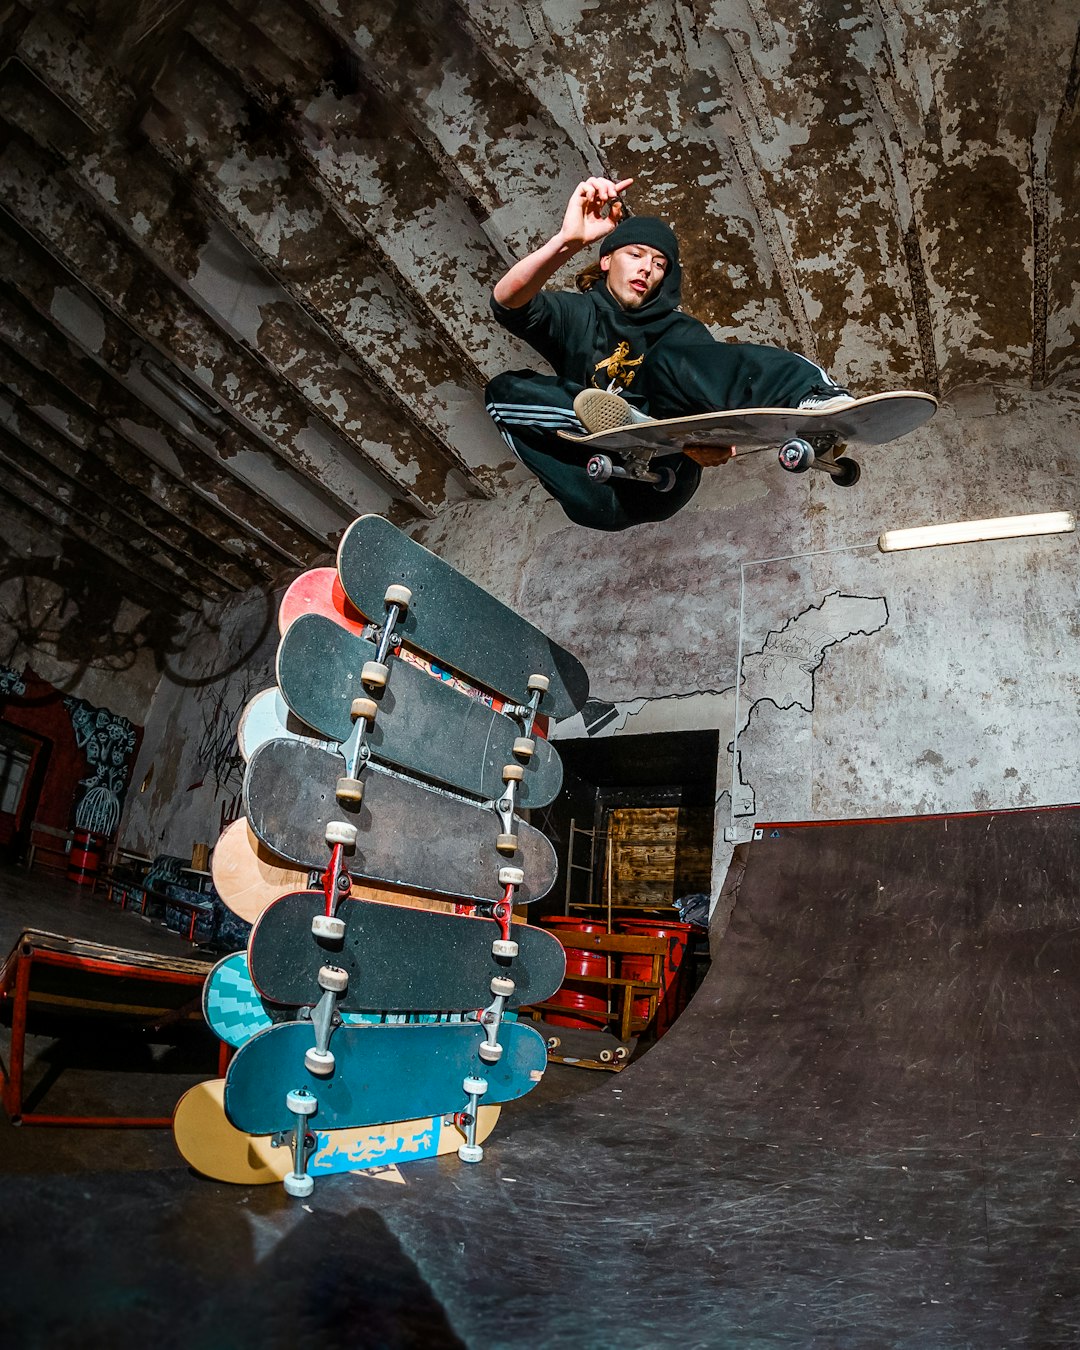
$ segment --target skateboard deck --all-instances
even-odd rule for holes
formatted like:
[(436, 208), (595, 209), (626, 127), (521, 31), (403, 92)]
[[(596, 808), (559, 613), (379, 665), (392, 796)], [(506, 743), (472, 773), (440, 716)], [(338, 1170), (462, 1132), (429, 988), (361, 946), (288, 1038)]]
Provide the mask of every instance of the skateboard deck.
[(319, 734), (317, 730), (304, 722), (290, 707), (279, 688), (272, 687), (255, 694), (245, 707), (238, 722), (237, 743), (245, 763), (259, 746), (273, 739), (286, 739), (305, 740), (329, 749), (337, 749), (331, 742), (334, 738)]
[[(496, 799), (503, 791), (502, 767), (515, 762), (513, 747), (522, 730), (519, 723), (408, 662), (391, 658), (390, 677), (378, 701), (378, 713), (366, 732), (366, 741), (375, 759), (487, 799)], [(350, 710), (354, 699), (370, 697), (360, 677), (363, 665), (376, 657), (376, 646), (318, 615), (298, 616), (281, 640), (277, 655), (277, 681), (293, 718), (293, 728), (306, 724), (327, 739), (344, 744), (353, 735), (355, 725)], [(549, 742), (535, 738), (533, 755), (525, 762), (517, 796), (519, 807), (540, 807), (553, 801), (562, 788), (562, 762)]]
[[(255, 1035), (280, 1022), (296, 1020), (298, 1013), (297, 1007), (274, 1003), (262, 996), (251, 979), (247, 953), (242, 951), (225, 956), (211, 971), (203, 987), (202, 1004), (204, 1017), (209, 1027), (220, 1040), (235, 1047), (243, 1045)], [(348, 1024), (369, 1023), (402, 1024), (440, 1020), (437, 1014), (405, 1012), (393, 1013), (340, 1011), (343, 1021)], [(460, 1021), (464, 1014), (447, 1014), (445, 1020)]]
[[(217, 1181), (239, 1184), (264, 1184), (282, 1181), (294, 1169), (290, 1138), (278, 1145), (272, 1136), (248, 1134), (237, 1129), (226, 1118), (223, 1106), (225, 1079), (215, 1079), (196, 1085), (182, 1096), (173, 1115), (174, 1140), (183, 1159), (199, 1173)], [(466, 1136), (454, 1123), (452, 1115), (435, 1115), (388, 1124), (348, 1129), (312, 1131), (315, 1143), (307, 1165), (308, 1173), (314, 1177), (402, 1164), (455, 1152)], [(476, 1142), (481, 1143), (489, 1137), (501, 1113), (499, 1105), (481, 1105), (477, 1113)]]
[(496, 1064), (486, 1064), (477, 1053), (486, 1031), (477, 1022), (395, 1026), (340, 1026), (328, 1043), (335, 1058), (334, 1072), (326, 1078), (312, 1073), (304, 1066), (304, 1053), (315, 1046), (314, 1027), (307, 1021), (278, 1024), (255, 1036), (236, 1052), (225, 1078), (224, 1103), (226, 1116), (236, 1128), (250, 1134), (270, 1134), (292, 1130), (295, 1120), (286, 1103), (287, 1093), (306, 1087), (318, 1101), (308, 1128), (332, 1130), (464, 1111), (469, 1101), (462, 1087), (465, 1076), (482, 1076), (489, 1085), (482, 1104), (499, 1104), (522, 1097), (541, 1080), (548, 1059), (543, 1038), (523, 1022), (503, 1022), (498, 1033), (504, 1052)]
[(325, 837), (328, 823), (345, 821), (358, 830), (355, 851), (346, 851), (346, 864), (351, 874), (391, 886), (464, 900), (491, 902), (499, 898), (498, 871), (509, 864), (525, 872), (514, 902), (522, 905), (545, 895), (554, 883), (557, 868), (553, 846), (541, 832), (520, 821), (515, 824), (519, 849), (511, 855), (498, 853), (499, 820), (494, 811), (370, 764), (364, 772), (364, 797), (357, 807), (338, 802), (334, 790), (346, 767), (342, 757), (303, 742), (276, 739), (260, 747), (248, 762), (243, 788), (245, 811), (255, 836), (272, 852), (300, 867), (324, 870), (332, 853)]
[[(646, 471), (653, 457), (685, 452), (696, 458), (695, 451), (735, 451), (737, 456), (768, 450), (779, 450), (792, 440), (805, 440), (823, 460), (822, 468), (850, 441), (873, 445), (886, 443), (911, 432), (931, 418), (939, 405), (931, 395), (914, 391), (894, 391), (860, 398), (839, 411), (800, 410), (787, 408), (738, 409), (628, 425), (612, 430), (579, 436), (561, 431), (557, 434), (586, 448), (596, 457), (610, 456), (622, 462), (631, 473)], [(811, 464), (788, 465), (782, 457), (781, 463), (797, 472)], [(590, 460), (590, 476), (604, 478), (599, 469), (595, 474)], [(723, 458), (710, 460), (707, 453), (700, 462), (723, 462)]]
[(583, 706), (588, 696), (588, 676), (579, 661), (516, 613), (383, 518), (371, 514), (358, 519), (345, 532), (338, 550), (338, 569), (343, 588), (354, 605), (375, 622), (382, 622), (385, 592), (390, 583), (409, 587), (413, 600), (397, 627), (405, 642), (464, 675), (518, 703), (529, 702), (528, 677), (535, 672), (548, 677), (551, 684), (540, 705), (540, 713), (565, 719)]
[(610, 1032), (600, 1029), (566, 1027), (542, 1021), (533, 1021), (528, 1023), (544, 1037), (547, 1045), (549, 1061), (569, 1064), (592, 1069), (618, 1071), (626, 1066), (637, 1044), (636, 1036), (624, 1041)]
[(314, 568), (301, 574), (288, 586), (281, 599), (278, 612), (278, 632), (283, 636), (294, 620), (302, 614), (319, 614), (358, 636), (362, 634), (368, 622), (351, 603), (343, 590), (335, 567)]
[(341, 1011), (430, 1012), (480, 1009), (491, 1002), (490, 983), (493, 976), (510, 976), (516, 985), (507, 1005), (513, 1007), (542, 1001), (559, 990), (565, 975), (565, 954), (555, 935), (530, 925), (513, 924), (510, 931), (520, 950), (510, 961), (494, 957), (490, 946), (501, 930), (492, 919), (397, 908), (369, 901), (344, 900), (335, 911), (346, 925), (342, 945), (327, 946), (311, 935), (311, 918), (326, 912), (323, 892), (303, 892), (283, 897), (264, 912), (252, 932), (248, 950), (252, 980), (261, 994), (276, 1005), (316, 1004), (322, 992), (317, 981), (320, 968), (328, 962), (349, 972), (349, 984), (334, 1005)]

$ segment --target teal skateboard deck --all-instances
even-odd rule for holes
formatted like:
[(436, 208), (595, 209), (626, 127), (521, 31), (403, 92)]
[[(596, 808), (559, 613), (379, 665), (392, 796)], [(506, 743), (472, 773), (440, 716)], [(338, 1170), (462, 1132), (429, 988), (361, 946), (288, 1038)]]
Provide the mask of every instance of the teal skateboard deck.
[(360, 517), (345, 532), (338, 550), (338, 570), (343, 588), (350, 601), (373, 622), (382, 623), (387, 586), (404, 585), (412, 592), (412, 600), (397, 629), (405, 642), (477, 682), (524, 706), (529, 700), (528, 680), (531, 674), (545, 675), (551, 682), (538, 708), (541, 714), (565, 719), (583, 706), (588, 697), (588, 676), (578, 660), (508, 607), (378, 515)]
[(856, 461), (839, 455), (850, 440), (876, 446), (898, 439), (927, 422), (937, 410), (937, 400), (920, 391), (891, 391), (856, 399), (841, 409), (746, 408), (636, 423), (580, 436), (560, 430), (559, 436), (591, 452), (585, 470), (595, 482), (620, 477), (652, 482), (664, 477), (650, 468), (653, 459), (683, 452), (707, 466), (771, 449), (778, 452), (781, 467), (798, 474), (812, 468), (827, 471), (839, 486), (852, 486), (861, 474)]
[(394, 1026), (343, 1026), (336, 1029), (328, 1043), (335, 1058), (334, 1072), (326, 1078), (306, 1069), (303, 1056), (316, 1045), (313, 1025), (300, 1021), (276, 1025), (254, 1037), (238, 1050), (228, 1068), (224, 1096), (225, 1115), (238, 1130), (258, 1135), (290, 1131), (296, 1122), (285, 1101), (290, 1092), (308, 1090), (318, 1103), (307, 1121), (311, 1130), (332, 1130), (463, 1111), (469, 1104), (462, 1085), (466, 1076), (482, 1077), (488, 1085), (482, 1099), (484, 1106), (521, 1098), (541, 1080), (548, 1060), (544, 1038), (523, 1022), (502, 1023), (498, 1036), (504, 1052), (496, 1064), (484, 1063), (477, 1053), (486, 1031), (477, 1023)]
[(505, 854), (498, 851), (499, 819), (494, 811), (370, 764), (364, 771), (364, 795), (358, 806), (337, 801), (336, 785), (345, 772), (344, 758), (302, 741), (274, 740), (258, 748), (248, 763), (243, 786), (244, 811), (254, 835), (273, 853), (298, 866), (321, 871), (328, 865), (332, 850), (325, 837), (328, 824), (340, 822), (356, 827), (355, 850), (346, 850), (345, 863), (353, 877), (451, 899), (491, 903), (500, 898), (499, 871), (507, 865), (521, 869), (525, 877), (514, 898), (518, 905), (543, 897), (555, 882), (557, 867), (553, 845), (536, 828), (516, 821), (517, 851)]
[[(533, 753), (526, 759), (514, 759), (514, 744), (521, 735), (521, 725), (479, 700), (462, 693), (409, 662), (391, 657), (388, 683), (375, 700), (379, 709), (364, 738), (375, 759), (491, 801), (504, 791), (503, 766), (520, 763), (524, 774), (518, 785), (517, 802), (520, 807), (541, 807), (554, 800), (562, 786), (562, 763), (547, 740), (532, 739)], [(364, 665), (375, 658), (377, 647), (320, 615), (296, 617), (281, 640), (277, 655), (277, 680), (282, 696), (296, 719), (329, 740), (345, 744), (353, 735), (356, 726), (350, 712), (354, 699), (371, 697), (360, 676)]]
[(279, 1005), (316, 1004), (322, 992), (318, 982), (319, 968), (329, 963), (348, 972), (348, 986), (335, 1003), (339, 1011), (427, 1012), (476, 1010), (489, 1003), (492, 977), (509, 976), (516, 984), (507, 1006), (540, 1003), (559, 990), (565, 975), (565, 952), (554, 934), (528, 925), (514, 924), (510, 931), (520, 950), (514, 958), (495, 958), (490, 946), (501, 930), (492, 919), (403, 908), (365, 900), (344, 899), (335, 911), (346, 927), (343, 941), (328, 946), (311, 935), (312, 918), (326, 912), (323, 892), (300, 892), (278, 900), (262, 913), (251, 935), (248, 951), (251, 977), (260, 994)]
[[(297, 1007), (275, 1003), (263, 997), (252, 982), (247, 952), (237, 952), (224, 957), (210, 972), (203, 989), (203, 1012), (207, 1024), (218, 1038), (231, 1046), (239, 1047), (261, 1032), (279, 1023), (297, 1019)], [(463, 1014), (446, 1014), (441, 1020), (436, 1014), (408, 1013), (349, 1012), (338, 1009), (345, 1024), (407, 1024), (440, 1020), (461, 1021)]]

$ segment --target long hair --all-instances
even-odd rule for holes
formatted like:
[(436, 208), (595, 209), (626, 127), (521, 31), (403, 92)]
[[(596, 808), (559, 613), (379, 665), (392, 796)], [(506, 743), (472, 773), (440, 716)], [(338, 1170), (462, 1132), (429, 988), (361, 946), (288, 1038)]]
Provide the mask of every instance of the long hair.
[(575, 275), (575, 285), (578, 291), (586, 292), (594, 288), (603, 278), (604, 273), (599, 260), (595, 260)]

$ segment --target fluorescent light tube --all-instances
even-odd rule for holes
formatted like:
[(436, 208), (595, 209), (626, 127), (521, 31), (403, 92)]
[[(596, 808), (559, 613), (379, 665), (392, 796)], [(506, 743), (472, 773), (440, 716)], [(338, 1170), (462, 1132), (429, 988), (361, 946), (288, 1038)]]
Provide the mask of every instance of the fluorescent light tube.
[(879, 536), (878, 545), (882, 552), (900, 551), (939, 545), (972, 542), (1046, 534), (1072, 532), (1076, 526), (1075, 515), (1070, 512), (1052, 512), (1039, 514), (954, 523), (888, 531)]

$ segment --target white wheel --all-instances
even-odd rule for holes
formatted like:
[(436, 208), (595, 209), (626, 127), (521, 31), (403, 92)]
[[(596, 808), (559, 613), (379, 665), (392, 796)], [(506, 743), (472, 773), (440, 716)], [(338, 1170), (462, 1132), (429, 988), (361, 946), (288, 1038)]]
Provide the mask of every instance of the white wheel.
[(462, 1143), (458, 1148), (457, 1152), (460, 1160), (466, 1163), (478, 1163), (482, 1160), (484, 1151), (482, 1146), (476, 1144)]
[(513, 753), (517, 756), (523, 759), (530, 759), (534, 753), (535, 747), (535, 743), (533, 739), (526, 737), (519, 737), (515, 739), (513, 747)]
[(325, 915), (318, 915), (313, 918), (311, 928), (313, 936), (326, 940), (337, 941), (341, 940), (345, 934), (345, 922), (339, 918)]
[(317, 1098), (305, 1090), (295, 1090), (288, 1093), (286, 1100), (287, 1109), (294, 1114), (305, 1116), (312, 1115), (317, 1109)]
[(332, 821), (327, 824), (325, 835), (326, 842), (332, 846), (341, 844), (348, 848), (354, 847), (357, 839), (357, 828), (350, 823), (342, 821)]
[(547, 692), (550, 686), (550, 678), (540, 673), (534, 673), (529, 676), (527, 687), (529, 691), (534, 691)]
[(615, 1061), (620, 1062), (626, 1060), (628, 1056), (628, 1051), (626, 1046), (620, 1046), (615, 1049), (614, 1055)]
[(303, 1198), (310, 1196), (314, 1188), (314, 1181), (312, 1177), (306, 1174), (290, 1173), (283, 1180), (283, 1186), (286, 1193), (292, 1197)]
[(342, 968), (327, 964), (320, 968), (318, 975), (318, 984), (322, 989), (332, 991), (336, 993), (344, 992), (347, 988), (349, 983), (349, 973)]
[(516, 854), (518, 841), (516, 834), (510, 833), (505, 834), (499, 834), (497, 841), (497, 850), (502, 853), (507, 854)]
[(610, 1049), (602, 1049), (599, 1055), (600, 1062), (607, 1064), (613, 1062), (614, 1058), (614, 1052)]
[(334, 1054), (330, 1051), (320, 1051), (316, 1048), (312, 1048), (306, 1051), (304, 1059), (305, 1067), (314, 1074), (325, 1077), (333, 1073), (335, 1062)]
[(504, 886), (509, 885), (513, 885), (517, 886), (523, 884), (524, 880), (524, 870), (515, 867), (505, 866), (499, 869), (498, 878), (499, 884)]
[(546, 1043), (548, 1051), (552, 1051), (556, 1049), (560, 1046), (561, 1042), (560, 1038), (557, 1036), (549, 1036)]
[(509, 782), (514, 781), (521, 782), (524, 776), (524, 770), (522, 766), (517, 764), (508, 764), (503, 767), (502, 774), (504, 782)]
[(492, 952), (494, 956), (501, 957), (512, 958), (517, 956), (519, 952), (519, 947), (516, 941), (500, 939), (496, 939), (492, 944)]
[(378, 711), (378, 705), (375, 700), (365, 697), (358, 697), (352, 701), (350, 713), (353, 720), (364, 719), (370, 723), (374, 721)]
[(479, 1056), (484, 1063), (496, 1064), (502, 1056), (503, 1052), (503, 1047), (499, 1043), (492, 1044), (484, 1040), (479, 1047)]
[(362, 669), (361, 676), (362, 683), (368, 687), (381, 689), (388, 683), (389, 669), (386, 664), (376, 661), (366, 661)]
[(355, 778), (345, 776), (338, 779), (335, 793), (337, 800), (354, 804), (358, 803), (362, 800), (364, 788), (363, 782)]
[(507, 977), (499, 976), (494, 976), (490, 983), (491, 992), (497, 997), (510, 997), (513, 993), (516, 987), (515, 981)]
[(478, 1076), (467, 1076), (463, 1082), (463, 1089), (467, 1095), (472, 1096), (474, 1095), (478, 1097), (484, 1095), (488, 1089), (488, 1083), (486, 1079)]
[(384, 598), (384, 602), (387, 608), (395, 604), (403, 611), (407, 609), (411, 603), (412, 595), (411, 589), (403, 585), (393, 584), (387, 588)]

